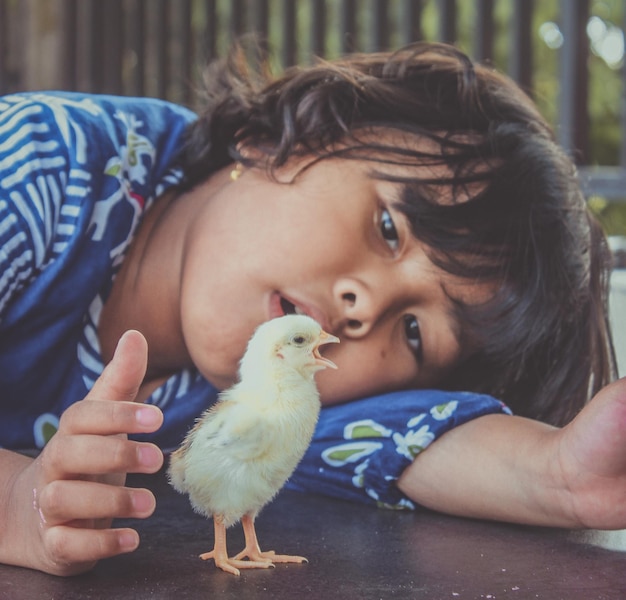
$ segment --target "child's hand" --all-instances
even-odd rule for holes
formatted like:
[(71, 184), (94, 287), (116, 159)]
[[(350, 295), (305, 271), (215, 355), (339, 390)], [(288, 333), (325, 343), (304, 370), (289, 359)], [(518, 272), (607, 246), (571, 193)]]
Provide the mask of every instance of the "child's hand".
[[(150, 491), (123, 487), (127, 473), (153, 473), (163, 465), (162, 452), (155, 445), (129, 441), (126, 434), (155, 432), (162, 424), (162, 413), (157, 407), (133, 403), (144, 376), (147, 357), (147, 344), (139, 332), (127, 332), (121, 339), (113, 359), (86, 398), (68, 409), (62, 416), (58, 431), (38, 457), (26, 465), (15, 478), (9, 499), (12, 510), (5, 514), (9, 537), (3, 536), (1, 560), (59, 575), (70, 575), (88, 570), (100, 559), (135, 550), (139, 542), (138, 533), (132, 529), (110, 529), (113, 518), (147, 518), (155, 509), (155, 499)], [(7, 559), (7, 546), (12, 553)]]
[(559, 460), (563, 477), (563, 485), (567, 491), (567, 497), (573, 516), (578, 526), (599, 529), (626, 529), (626, 378), (622, 378), (601, 390), (570, 424), (562, 430)]

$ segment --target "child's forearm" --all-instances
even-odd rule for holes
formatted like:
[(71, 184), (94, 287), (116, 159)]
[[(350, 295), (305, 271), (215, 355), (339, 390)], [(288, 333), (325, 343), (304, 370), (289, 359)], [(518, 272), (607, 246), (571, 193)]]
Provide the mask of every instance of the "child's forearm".
[(567, 527), (581, 527), (570, 508), (558, 458), (559, 454), (558, 439), (562, 431), (532, 420), (503, 415), (488, 415), (462, 425), (445, 434), (418, 457), (397, 482), (399, 489), (419, 504), (440, 511), (462, 516), (499, 520), (528, 524)]

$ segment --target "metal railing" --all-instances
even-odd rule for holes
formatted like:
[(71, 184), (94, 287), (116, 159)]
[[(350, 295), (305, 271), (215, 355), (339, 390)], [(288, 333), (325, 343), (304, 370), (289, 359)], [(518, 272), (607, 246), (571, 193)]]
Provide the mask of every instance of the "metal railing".
[[(0, 0), (0, 93), (32, 89), (52, 88), (92, 92), (157, 96), (193, 106), (194, 89), (202, 66), (209, 60), (224, 53), (233, 38), (251, 31), (270, 41), (269, 50), (276, 67), (308, 62), (315, 56), (334, 56), (355, 50), (392, 49), (410, 41), (428, 39), (456, 43), (477, 59), (491, 62), (506, 72), (533, 96), (537, 92), (535, 79), (538, 44), (544, 43), (537, 34), (537, 14), (549, 4), (562, 42), (558, 50), (557, 91), (544, 101), (556, 107), (554, 122), (561, 144), (575, 156), (580, 166), (582, 182), (587, 194), (618, 200), (626, 199), (626, 103), (623, 96), (615, 110), (615, 126), (620, 132), (620, 143), (609, 165), (597, 161), (590, 151), (589, 68), (592, 51), (588, 29), (594, 4), (593, 0), (463, 0)], [(613, 70), (624, 87), (624, 67)]]

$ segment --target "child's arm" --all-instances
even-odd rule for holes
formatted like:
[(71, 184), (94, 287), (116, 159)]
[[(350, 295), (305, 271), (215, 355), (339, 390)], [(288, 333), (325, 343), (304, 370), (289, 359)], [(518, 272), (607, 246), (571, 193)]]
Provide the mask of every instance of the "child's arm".
[(399, 488), (416, 502), (434, 509), (459, 515), (539, 525), (607, 529), (626, 528), (626, 381), (622, 379), (603, 389), (570, 424), (560, 430), (532, 420), (502, 415), (490, 415), (478, 418), (449, 431), (416, 458), (398, 481)]
[(150, 444), (129, 441), (125, 434), (153, 432), (161, 426), (162, 414), (157, 407), (133, 403), (145, 372), (147, 349), (144, 338), (135, 331), (123, 335), (113, 359), (85, 400), (74, 405), (62, 415), (58, 431), (38, 457), (34, 460), (8, 451), (0, 451), (0, 562), (29, 567), (60, 575), (70, 575), (85, 571), (92, 567), (99, 559), (134, 550), (138, 544), (138, 535), (133, 529), (110, 529), (112, 519), (120, 517), (144, 518), (153, 513), (155, 501), (151, 491), (123, 488), (126, 472), (153, 473), (161, 467), (163, 458), (159, 449)]

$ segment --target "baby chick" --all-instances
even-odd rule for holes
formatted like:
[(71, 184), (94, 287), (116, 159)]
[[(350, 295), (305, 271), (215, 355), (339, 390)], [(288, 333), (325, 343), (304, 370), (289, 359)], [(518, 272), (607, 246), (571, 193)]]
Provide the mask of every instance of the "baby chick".
[[(319, 394), (313, 377), (316, 372), (327, 367), (337, 368), (334, 363), (320, 355), (318, 346), (332, 342), (340, 342), (338, 338), (325, 332), (314, 319), (303, 315), (288, 315), (263, 323), (255, 332), (240, 363), (238, 383), (221, 393), (217, 404), (203, 414), (177, 450), (172, 454), (168, 474), (171, 485), (179, 492), (187, 494), (195, 511), (213, 519), (215, 535), (214, 549), (199, 556), (204, 560), (213, 558), (217, 567), (238, 576), (241, 568), (268, 568), (279, 562), (305, 562), (305, 557), (280, 555), (272, 551), (262, 552), (259, 547), (254, 524), (257, 514), (278, 492), (295, 469), (310, 443), (320, 411)], [(245, 538), (245, 549), (232, 558), (227, 555), (226, 528), (241, 520)]]

